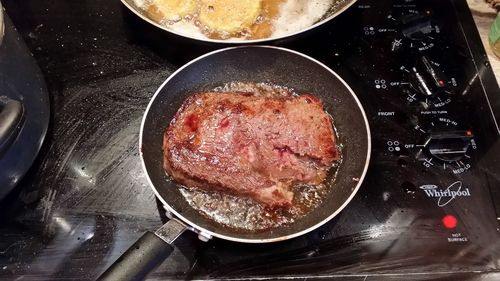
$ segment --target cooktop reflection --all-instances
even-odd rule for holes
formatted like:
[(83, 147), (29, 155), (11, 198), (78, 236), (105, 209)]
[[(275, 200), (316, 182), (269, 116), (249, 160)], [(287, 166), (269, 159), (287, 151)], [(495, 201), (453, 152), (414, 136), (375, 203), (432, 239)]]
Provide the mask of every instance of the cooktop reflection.
[[(278, 42), (281, 46), (298, 50), (323, 62), (344, 78), (357, 94), (367, 113), (372, 133), (373, 152), (367, 178), (353, 201), (333, 220), (317, 230), (291, 241), (262, 245), (248, 245), (214, 239), (208, 242), (199, 241), (194, 233), (186, 233), (176, 243), (176, 250), (171, 258), (150, 275), (151, 279), (305, 279), (338, 278), (344, 280), (498, 280), (500, 276), (500, 164), (497, 159), (500, 152), (498, 117), (500, 110), (499, 90), (465, 1), (380, 1), (360, 0), (345, 13), (315, 32), (288, 42)], [(48, 8), (61, 16), (56, 23), (48, 14), (31, 15), (38, 25), (22, 24), (23, 10), (43, 11), (39, 4), (8, 1), (5, 5), (46, 74), (55, 110), (49, 139), (38, 162), (18, 193), (13, 195), (3, 218), (0, 263), (6, 265), (0, 272), (0, 280), (22, 275), (32, 279), (94, 279), (147, 229), (154, 230), (165, 220), (163, 207), (157, 207), (140, 165), (137, 143), (141, 117), (155, 89), (176, 69), (203, 50), (189, 45), (181, 51), (176, 37), (164, 45), (168, 52), (152, 47), (146, 39), (148, 27), (143, 26), (118, 3), (51, 4)], [(57, 33), (61, 42), (54, 42), (43, 29)], [(75, 18), (74, 10), (86, 11)]]

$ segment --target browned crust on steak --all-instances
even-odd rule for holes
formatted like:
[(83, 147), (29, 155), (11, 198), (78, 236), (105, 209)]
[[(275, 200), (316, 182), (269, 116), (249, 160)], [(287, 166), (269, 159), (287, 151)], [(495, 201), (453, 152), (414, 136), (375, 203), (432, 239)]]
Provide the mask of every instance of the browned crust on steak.
[(189, 188), (197, 188), (250, 197), (271, 207), (287, 206), (292, 203), (293, 193), (290, 188), (294, 183), (318, 184), (325, 180), (327, 171), (338, 158), (331, 118), (324, 110), (321, 101), (312, 95), (269, 97), (250, 93), (223, 93), (207, 92), (193, 95), (186, 100), (176, 114), (165, 132), (163, 145), (165, 170), (177, 181)]

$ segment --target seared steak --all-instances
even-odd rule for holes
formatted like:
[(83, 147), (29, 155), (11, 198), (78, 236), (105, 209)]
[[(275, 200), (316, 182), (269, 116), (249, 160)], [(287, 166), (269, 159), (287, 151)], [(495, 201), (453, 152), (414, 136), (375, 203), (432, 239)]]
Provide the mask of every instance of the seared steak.
[(185, 101), (165, 132), (163, 145), (165, 170), (176, 180), (189, 188), (199, 188), (250, 197), (271, 207), (289, 206), (293, 199), (292, 185), (298, 183), (314, 185), (319, 184), (323, 181), (334, 160), (338, 159), (333, 128), (329, 115), (325, 112), (319, 99), (311, 95), (291, 96), (264, 95), (260, 93), (229, 93), (207, 92), (193, 95)]

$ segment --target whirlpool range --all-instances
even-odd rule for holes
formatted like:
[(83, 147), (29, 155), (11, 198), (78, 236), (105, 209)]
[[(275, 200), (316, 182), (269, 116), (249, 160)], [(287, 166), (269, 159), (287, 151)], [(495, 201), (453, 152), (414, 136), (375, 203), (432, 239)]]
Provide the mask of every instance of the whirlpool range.
[[(465, 1), (378, 1), (360, 0), (346, 12), (314, 34), (281, 45), (310, 55), (325, 63), (343, 77), (358, 95), (367, 113), (372, 131), (373, 154), (368, 174), (358, 194), (340, 215), (318, 230), (287, 242), (265, 245), (242, 245), (215, 239), (206, 243), (190, 233), (181, 238), (171, 259), (150, 275), (150, 279), (257, 279), (288, 278), (294, 280), (337, 278), (341, 280), (500, 280), (500, 194), (499, 89)], [(138, 128), (146, 105), (158, 85), (183, 63), (195, 57), (195, 46), (179, 47), (180, 37), (152, 45), (148, 34), (158, 32), (142, 25), (114, 1), (81, 1), (72, 4), (13, 1), (4, 2), (8, 12), (26, 39), (46, 76), (54, 107), (53, 126), (36, 167), (2, 208), (2, 221), (0, 229), (0, 279), (7, 280), (23, 275), (28, 279), (93, 279), (121, 254), (144, 230), (158, 227), (165, 212), (154, 204), (154, 196), (147, 186), (137, 153)], [(26, 22), (26, 10), (34, 11)]]

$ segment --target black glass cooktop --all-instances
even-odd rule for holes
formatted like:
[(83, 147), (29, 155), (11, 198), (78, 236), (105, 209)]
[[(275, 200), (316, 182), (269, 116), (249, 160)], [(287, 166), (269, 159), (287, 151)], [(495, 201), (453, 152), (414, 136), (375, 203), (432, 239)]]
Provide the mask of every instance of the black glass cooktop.
[[(367, 113), (372, 131), (373, 154), (368, 174), (362, 187), (347, 208), (328, 224), (313, 232), (287, 242), (262, 245), (248, 245), (217, 240), (201, 243), (193, 233), (186, 233), (177, 241), (174, 255), (149, 276), (153, 279), (266, 279), (417, 280), (500, 280), (500, 161), (499, 127), (496, 119), (500, 113), (499, 90), (465, 1), (366, 1), (358, 2), (345, 13), (321, 28), (304, 36), (276, 44), (303, 52), (325, 63), (342, 76), (358, 95)], [(138, 154), (138, 135), (142, 115), (154, 91), (178, 67), (199, 55), (220, 46), (204, 46), (164, 33), (141, 22), (117, 1), (26, 1), (4, 0), (5, 9), (33, 52), (45, 75), (51, 95), (52, 116), (48, 137), (38, 161), (17, 189), (1, 204), (0, 243), (0, 280), (90, 280), (95, 278), (146, 230), (153, 230), (161, 225), (165, 215), (147, 184)]]

